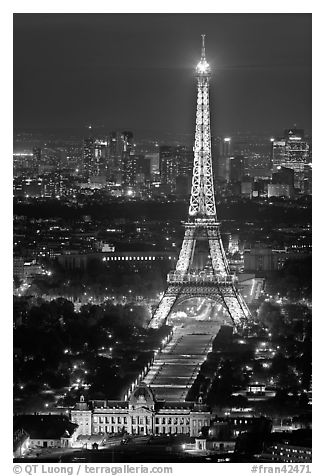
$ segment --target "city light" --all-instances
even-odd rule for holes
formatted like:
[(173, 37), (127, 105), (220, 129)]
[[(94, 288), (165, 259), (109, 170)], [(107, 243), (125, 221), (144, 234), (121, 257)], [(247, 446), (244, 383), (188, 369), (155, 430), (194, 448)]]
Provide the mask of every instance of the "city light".
[(198, 63), (197, 68), (197, 72), (201, 74), (202, 74), (206, 73), (210, 71), (210, 67), (206, 60), (202, 60)]
[[(291, 435), (291, 430), (281, 435), (274, 415), (306, 415), (311, 399), (310, 353), (311, 331), (311, 295), (308, 262), (311, 252), (311, 162), (311, 141), (303, 129), (286, 129), (281, 136), (281, 100), (273, 104), (279, 121), (263, 107), (270, 123), (263, 123), (263, 114), (256, 119), (256, 130), (250, 116), (254, 108), (243, 108), (234, 124), (228, 120), (216, 128), (210, 110), (210, 74), (202, 34), (202, 55), (193, 74), (184, 73), (196, 88), (196, 109), (191, 112), (196, 123), (191, 136), (176, 130), (136, 135), (134, 131), (142, 126), (144, 110), (136, 107), (124, 124), (130, 124), (130, 131), (118, 130), (112, 114), (108, 125), (87, 125), (91, 118), (108, 115), (84, 110), (82, 138), (76, 132), (24, 132), (15, 134), (15, 148), (34, 150), (31, 154), (14, 154), (14, 371), (14, 410), (20, 431), (23, 416), (54, 429), (57, 417), (61, 431), (52, 446), (42, 434), (28, 457), (75, 461), (100, 458), (129, 460), (140, 435), (137, 453), (149, 454), (147, 445), (157, 441), (157, 461), (160, 447), (170, 451), (171, 460), (224, 461), (227, 451), (238, 458), (270, 461), (269, 432), (273, 443)], [(132, 68), (121, 68), (128, 73), (117, 87), (124, 88), (128, 80), (139, 104), (143, 91), (136, 91), (139, 77), (134, 81)], [(217, 74), (214, 86), (227, 96), (229, 115), (234, 109), (233, 98), (241, 96), (243, 91), (225, 92)], [(169, 100), (157, 86), (155, 111), (163, 116)], [(216, 42), (207, 58), (227, 65)], [(93, 70), (92, 81), (98, 81), (100, 74), (83, 54), (84, 70)], [(138, 55), (136, 37), (128, 55), (120, 55), (121, 62)], [(144, 70), (145, 88), (151, 88), (153, 79)], [(87, 107), (87, 95), (97, 90), (92, 88), (78, 101)], [(170, 83), (167, 70), (161, 69), (161, 80)], [(180, 108), (175, 119), (178, 125), (185, 119)], [(15, 446), (33, 438), (24, 435)], [(170, 61), (175, 53), (180, 47), (173, 44)], [(252, 91), (259, 91), (256, 75)], [(98, 445), (103, 451), (85, 451)], [(276, 138), (258, 131), (272, 131)], [(149, 116), (154, 131), (156, 118)], [(60, 55), (66, 56), (66, 48), (60, 48)], [(238, 21), (231, 33), (237, 35)], [(121, 33), (121, 50), (125, 50)], [(98, 35), (89, 35), (94, 42)], [(246, 442), (245, 434), (253, 438)]]

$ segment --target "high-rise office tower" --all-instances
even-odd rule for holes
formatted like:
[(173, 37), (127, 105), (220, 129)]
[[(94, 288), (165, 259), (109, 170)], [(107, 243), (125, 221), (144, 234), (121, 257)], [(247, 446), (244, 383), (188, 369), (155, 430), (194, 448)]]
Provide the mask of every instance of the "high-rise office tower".
[(126, 154), (123, 155), (122, 170), (122, 186), (125, 187), (132, 187), (136, 184), (137, 164), (137, 157), (132, 150), (130, 153)]
[[(125, 181), (127, 176), (128, 176), (131, 165), (130, 164), (130, 156), (134, 151), (133, 133), (129, 131), (125, 131), (121, 132), (111, 132), (108, 143), (108, 156), (107, 175), (109, 181), (118, 184), (123, 184), (123, 176)], [(132, 163), (133, 158), (131, 158)]]
[(272, 153), (273, 169), (276, 169), (279, 165), (294, 170), (294, 183), (295, 187), (301, 190), (303, 189), (304, 175), (305, 167), (310, 161), (310, 144), (305, 138), (303, 129), (286, 129), (282, 138), (272, 141)]
[(176, 150), (174, 146), (160, 146), (159, 151), (159, 156), (160, 178), (161, 184), (165, 186), (167, 185), (170, 189), (170, 191), (174, 192), (176, 185), (176, 181), (178, 166), (176, 156)]
[(83, 143), (83, 169), (85, 177), (88, 179), (92, 176), (92, 172), (94, 157), (94, 147), (95, 139), (92, 137), (87, 137), (89, 138), (84, 138)]
[(218, 137), (213, 140), (214, 163), (213, 166), (214, 177), (216, 182), (229, 182), (230, 163), (230, 159), (232, 152), (231, 141), (231, 137)]
[(125, 131), (121, 133), (122, 143), (123, 144), (122, 149), (122, 185), (127, 187), (135, 185), (136, 167), (136, 158), (134, 153), (134, 149), (133, 132)]
[(118, 176), (121, 169), (122, 153), (123, 147), (123, 143), (121, 139), (121, 136), (119, 132), (112, 132), (109, 137), (108, 146), (108, 154), (107, 173), (107, 177), (109, 182), (116, 183), (118, 180)]
[(226, 157), (230, 157), (231, 155), (231, 138), (229, 137), (224, 137), (222, 141), (222, 156)]
[(193, 168), (194, 154), (193, 147), (181, 146), (177, 146), (175, 149), (176, 164), (177, 170), (176, 169), (177, 175), (175, 183), (176, 187), (176, 193), (182, 195), (186, 195), (190, 193)]
[(190, 192), (194, 155), (193, 148), (182, 145), (180, 146), (160, 146), (159, 151), (160, 181), (162, 185), (166, 185), (170, 187), (171, 192), (177, 192), (177, 187), (180, 186), (180, 193), (185, 194)]
[(92, 180), (102, 175), (104, 177), (105, 177), (107, 165), (108, 145), (107, 139), (96, 138), (92, 135), (91, 130), (91, 126), (89, 126), (89, 131), (90, 135), (83, 140), (83, 169), (86, 180)]
[(240, 182), (242, 179), (244, 175), (244, 158), (245, 157), (241, 156), (230, 157), (229, 168), (229, 178), (230, 182)]
[(193, 170), (193, 166), (194, 154), (193, 147), (183, 146), (177, 146), (175, 149), (175, 153), (178, 170), (178, 174), (185, 177), (189, 177), (191, 178)]
[(96, 139), (94, 143), (94, 152), (92, 172), (93, 176), (101, 176), (105, 177), (107, 172), (108, 149), (108, 142), (107, 138), (103, 139)]

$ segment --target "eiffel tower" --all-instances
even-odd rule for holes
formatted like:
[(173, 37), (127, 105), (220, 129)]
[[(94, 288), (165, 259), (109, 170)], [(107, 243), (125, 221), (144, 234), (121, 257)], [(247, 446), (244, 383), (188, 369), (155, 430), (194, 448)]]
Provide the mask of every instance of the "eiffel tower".
[(191, 193), (188, 216), (188, 220), (185, 224), (185, 234), (175, 271), (170, 272), (167, 277), (167, 288), (149, 323), (149, 327), (157, 328), (166, 323), (176, 305), (190, 298), (208, 298), (221, 305), (229, 316), (235, 328), (239, 330), (245, 327), (251, 314), (237, 287), (237, 281), (235, 276), (231, 275), (220, 235), (220, 223), (217, 218), (214, 190), (211, 148), (209, 92), (209, 85), (211, 70), (205, 55), (205, 35), (202, 35), (202, 45), (201, 58), (196, 68), (197, 90), (196, 129), (195, 133), (194, 160)]

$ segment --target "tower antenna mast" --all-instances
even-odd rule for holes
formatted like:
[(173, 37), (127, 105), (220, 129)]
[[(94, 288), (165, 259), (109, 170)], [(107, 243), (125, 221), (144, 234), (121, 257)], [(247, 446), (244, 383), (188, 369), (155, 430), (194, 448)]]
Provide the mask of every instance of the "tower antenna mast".
[(201, 35), (202, 39), (202, 44), (201, 55), (201, 59), (205, 59), (205, 36), (207, 35), (203, 34)]

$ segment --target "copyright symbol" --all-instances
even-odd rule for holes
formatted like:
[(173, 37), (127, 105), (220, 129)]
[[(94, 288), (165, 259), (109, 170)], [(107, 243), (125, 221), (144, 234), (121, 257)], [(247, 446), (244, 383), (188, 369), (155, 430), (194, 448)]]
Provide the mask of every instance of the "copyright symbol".
[(22, 471), (22, 467), (18, 465), (15, 465), (13, 468), (13, 472), (16, 474), (20, 474)]

